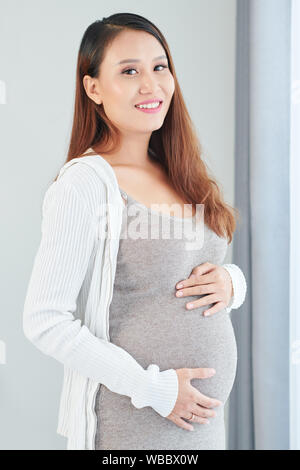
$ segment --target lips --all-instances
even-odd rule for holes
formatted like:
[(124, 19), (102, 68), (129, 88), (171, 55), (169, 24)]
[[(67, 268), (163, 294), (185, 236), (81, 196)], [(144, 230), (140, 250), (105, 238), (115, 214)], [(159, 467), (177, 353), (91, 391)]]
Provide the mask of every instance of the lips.
[(162, 107), (162, 101), (160, 101), (158, 106), (154, 107), (151, 107), (135, 106), (139, 112), (141, 112), (149, 114), (159, 113)]
[(164, 101), (160, 99), (151, 99), (153, 100), (148, 100), (135, 104), (135, 106), (147, 104), (159, 102), (161, 103)]

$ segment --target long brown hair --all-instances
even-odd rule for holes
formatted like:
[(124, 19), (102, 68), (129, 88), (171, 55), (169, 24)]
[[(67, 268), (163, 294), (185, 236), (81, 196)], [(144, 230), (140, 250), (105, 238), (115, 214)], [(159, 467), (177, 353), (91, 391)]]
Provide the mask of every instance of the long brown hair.
[[(208, 169), (201, 157), (203, 152), (193, 124), (184, 101), (176, 75), (174, 66), (168, 44), (161, 31), (149, 20), (139, 15), (130, 13), (118, 13), (92, 23), (85, 31), (80, 45), (77, 62), (74, 114), (70, 143), (66, 162), (76, 157), (87, 155), (101, 155), (101, 152), (111, 153), (120, 147), (120, 132), (107, 117), (101, 104), (99, 105), (89, 98), (84, 88), (83, 77), (88, 75), (94, 78), (99, 76), (100, 67), (106, 48), (122, 30), (141, 30), (153, 35), (160, 43), (164, 49), (168, 60), (170, 71), (174, 77), (175, 89), (170, 105), (163, 124), (160, 129), (153, 131), (149, 143), (149, 154), (152, 159), (160, 162), (167, 174), (172, 185), (181, 198), (189, 204), (204, 204), (204, 213), (205, 223), (220, 237), (227, 237), (231, 244), (233, 233), (236, 228), (236, 221), (233, 213), (239, 218), (239, 211), (224, 202), (219, 188), (214, 178), (208, 174)], [(90, 147), (94, 152), (86, 152)]]

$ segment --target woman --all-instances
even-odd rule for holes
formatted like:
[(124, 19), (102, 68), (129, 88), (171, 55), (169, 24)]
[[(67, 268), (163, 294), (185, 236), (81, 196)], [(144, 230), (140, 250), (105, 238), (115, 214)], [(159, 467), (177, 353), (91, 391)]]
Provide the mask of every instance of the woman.
[[(35, 260), (24, 307), (24, 333), (39, 349), (64, 364), (64, 380), (60, 404), (58, 432), (68, 438), (68, 449), (225, 449), (224, 406), (234, 382), (236, 367), (236, 343), (229, 315), (230, 308), (238, 308), (245, 299), (246, 282), (240, 269), (234, 265), (221, 265), (236, 225), (232, 210), (221, 199), (217, 184), (208, 175), (201, 157), (200, 147), (181, 94), (168, 46), (161, 32), (149, 21), (137, 14), (116, 14), (90, 25), (83, 36), (78, 56), (75, 112), (70, 146), (67, 161), (46, 193), (43, 204), (42, 240)], [(198, 204), (205, 207), (204, 241), (190, 246), (191, 224), (182, 237), (165, 239), (159, 229), (157, 238), (129, 237), (122, 236), (137, 221), (131, 209), (139, 210), (139, 223), (155, 228), (163, 221), (180, 228), (189, 219), (198, 225)], [(176, 206), (175, 216), (165, 209), (165, 204)], [(154, 102), (150, 110), (137, 104), (149, 101)], [(193, 209), (187, 218), (180, 215), (186, 207)], [(188, 301), (193, 301), (193, 308), (188, 311)]]

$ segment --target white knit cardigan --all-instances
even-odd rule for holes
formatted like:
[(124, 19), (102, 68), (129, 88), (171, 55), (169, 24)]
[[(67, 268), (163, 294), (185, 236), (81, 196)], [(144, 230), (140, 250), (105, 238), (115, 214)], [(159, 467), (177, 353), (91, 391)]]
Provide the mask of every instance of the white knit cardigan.
[[(178, 379), (174, 369), (159, 371), (159, 365), (150, 364), (146, 370), (125, 350), (109, 341), (109, 308), (112, 297), (124, 204), (113, 168), (102, 156), (96, 155), (75, 158), (63, 165), (56, 181), (49, 186), (45, 194), (42, 209), (41, 241), (33, 263), (33, 268), (27, 290), (23, 314), (23, 330), (25, 335), (39, 350), (64, 364), (64, 376), (59, 407), (57, 433), (68, 438), (67, 450), (94, 450), (97, 419), (94, 408), (98, 388), (103, 384), (112, 391), (129, 397), (136, 408), (150, 406), (164, 418), (172, 411), (178, 395)], [(234, 295), (226, 311), (239, 307), (244, 301), (247, 287), (245, 278), (239, 267), (233, 264), (225, 264), (233, 283)], [(108, 237), (102, 236), (107, 228)]]

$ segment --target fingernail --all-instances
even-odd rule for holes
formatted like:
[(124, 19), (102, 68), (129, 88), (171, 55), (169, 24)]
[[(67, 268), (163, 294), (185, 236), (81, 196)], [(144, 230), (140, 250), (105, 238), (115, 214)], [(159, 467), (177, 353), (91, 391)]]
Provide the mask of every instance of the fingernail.
[(182, 288), (183, 287), (183, 283), (182, 285), (181, 283), (176, 286), (178, 288)]
[(210, 369), (210, 373), (215, 374), (216, 372), (216, 370), (214, 369)]

